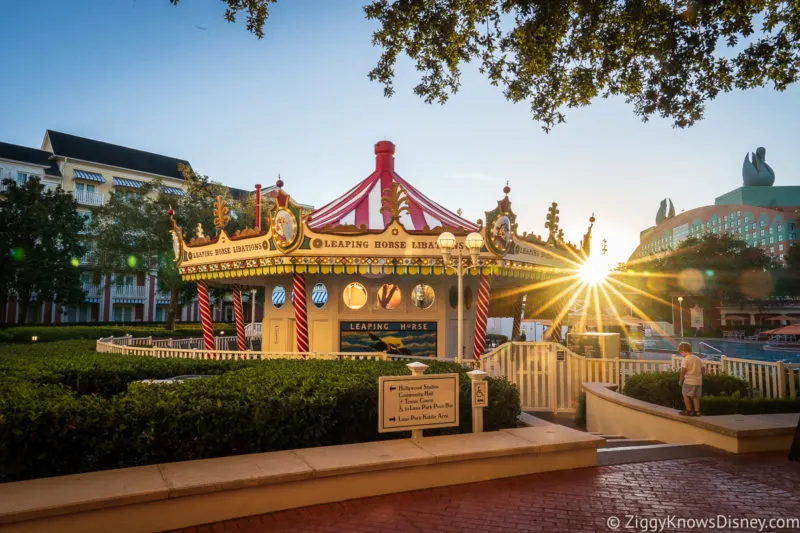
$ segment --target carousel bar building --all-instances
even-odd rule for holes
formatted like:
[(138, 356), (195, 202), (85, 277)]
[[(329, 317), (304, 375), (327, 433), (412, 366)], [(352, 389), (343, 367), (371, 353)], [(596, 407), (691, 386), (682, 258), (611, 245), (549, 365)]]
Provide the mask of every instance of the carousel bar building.
[(575, 265), (565, 247), (552, 246), (538, 237), (518, 234), (507, 185), (505, 194), (479, 222), (469, 221), (432, 200), (395, 172), (395, 144), (382, 140), (375, 145), (376, 165), (374, 172), (338, 198), (308, 214), (286, 193), (279, 179), (276, 194), (256, 198), (256, 227), (226, 234), (227, 208), (219, 198), (215, 210), (216, 236), (205, 235), (201, 227), (187, 231), (174, 224), (172, 232), (176, 263), (184, 280), (197, 283), (206, 350), (214, 347), (208, 296), (208, 286), (232, 289), (239, 351), (246, 348), (241, 315), (241, 291), (255, 289), (265, 291), (261, 352), (384, 352), (403, 355), (478, 358), (483, 353), (487, 318), (493, 310), (508, 317), (510, 308), (519, 313), (521, 299), (533, 284), (561, 275)]

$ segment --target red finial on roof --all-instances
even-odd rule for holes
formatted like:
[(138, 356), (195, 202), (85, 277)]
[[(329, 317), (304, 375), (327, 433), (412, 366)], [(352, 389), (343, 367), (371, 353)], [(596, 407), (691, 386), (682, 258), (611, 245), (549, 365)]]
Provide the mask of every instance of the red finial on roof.
[(280, 189), (283, 187), (284, 183), (279, 174), (276, 182), (276, 186)]
[(375, 144), (376, 164), (376, 170), (379, 171), (383, 170), (394, 171), (394, 165), (395, 145), (390, 141), (383, 140)]
[(503, 189), (504, 194), (506, 194), (506, 195), (510, 193), (511, 189), (509, 185), (509, 182), (507, 181), (506, 185)]

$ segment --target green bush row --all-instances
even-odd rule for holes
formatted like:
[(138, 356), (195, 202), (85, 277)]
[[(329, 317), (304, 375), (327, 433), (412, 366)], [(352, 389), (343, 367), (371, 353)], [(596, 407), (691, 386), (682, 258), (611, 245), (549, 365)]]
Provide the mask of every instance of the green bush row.
[[(404, 362), (292, 360), (253, 362), (170, 360), (89, 353), (90, 341), (73, 341), (45, 345), (5, 347), (0, 354), (0, 482), (166, 462), (396, 438), (403, 433), (378, 434), (378, 378), (382, 375), (408, 375)], [(489, 379), (489, 405), (484, 414), (486, 431), (515, 426), (520, 410), (518, 389), (504, 379)], [(434, 362), (427, 373), (459, 372), (460, 376), (460, 427), (427, 431), (425, 435), (471, 431), (470, 382), (463, 368), (455, 364)], [(134, 381), (149, 378), (160, 378), (188, 373), (217, 374), (211, 378), (174, 384), (142, 384)]]
[(702, 415), (747, 414), (795, 413), (800, 412), (800, 398), (790, 399), (786, 398), (782, 399), (771, 399), (747, 397), (740, 397), (736, 395), (732, 396), (701, 396), (700, 407)]
[[(122, 336), (130, 334), (135, 337), (199, 337), (203, 335), (200, 324), (192, 324), (176, 324), (175, 330), (168, 330), (162, 325), (155, 324), (149, 325), (123, 325), (108, 325), (50, 326), (45, 325), (25, 326), (18, 326), (0, 329), (0, 343), (33, 343), (32, 338), (37, 336), (37, 342), (49, 342), (65, 340), (86, 339), (97, 339), (112, 336)], [(227, 334), (235, 334), (234, 325), (221, 323), (213, 325), (216, 335), (223, 331)]]
[[(658, 373), (644, 373), (631, 376), (626, 379), (623, 393), (628, 396), (648, 402), (677, 409), (684, 408), (678, 372), (662, 372)], [(703, 379), (703, 396), (731, 396), (735, 394), (744, 397), (748, 396), (750, 391), (748, 383), (738, 378), (723, 374), (706, 374)]]
[[(750, 396), (750, 388), (747, 382), (732, 376), (721, 374), (706, 374), (703, 379), (703, 395), (700, 400), (700, 408), (703, 415), (738, 414), (759, 414), (800, 412), (800, 399), (767, 399)], [(627, 379), (623, 393), (631, 397), (656, 404), (677, 409), (684, 409), (684, 404), (678, 380), (679, 376), (677, 372), (638, 374)]]

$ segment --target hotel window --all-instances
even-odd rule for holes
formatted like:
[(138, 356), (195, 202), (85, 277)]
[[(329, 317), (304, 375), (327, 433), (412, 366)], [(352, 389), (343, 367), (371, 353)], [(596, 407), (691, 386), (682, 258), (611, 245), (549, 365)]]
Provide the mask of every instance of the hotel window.
[(784, 261), (784, 254), (780, 254), (779, 258), (780, 258), (781, 261)]
[(777, 226), (777, 230), (778, 232), (782, 232), (783, 228), (782, 224), (778, 224)]
[(782, 251), (784, 250), (784, 246), (783, 244), (779, 244), (779, 250)]
[(789, 233), (788, 238), (790, 240), (795, 240), (796, 238), (796, 234), (794, 233)]
[(41, 177), (34, 174), (18, 171), (16, 181), (18, 186), (22, 186), (29, 180), (33, 178), (39, 178)]
[(78, 182), (75, 182), (74, 187), (75, 191), (80, 192), (84, 192), (93, 194), (96, 192), (96, 188), (95, 184), (86, 184)]
[(133, 321), (134, 317), (134, 305), (118, 305), (114, 305), (114, 321), (121, 322), (128, 322)]

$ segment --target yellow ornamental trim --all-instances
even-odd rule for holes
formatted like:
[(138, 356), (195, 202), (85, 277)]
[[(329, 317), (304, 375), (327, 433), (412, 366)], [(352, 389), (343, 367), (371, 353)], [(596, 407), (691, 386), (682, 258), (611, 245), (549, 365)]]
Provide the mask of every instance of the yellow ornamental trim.
[(333, 268), (333, 272), (336, 274), (342, 274), (344, 270), (344, 267), (341, 265), (334, 265)]
[(362, 275), (365, 275), (370, 273), (369, 266), (365, 265), (360, 265), (358, 268), (358, 273)]
[(407, 269), (409, 275), (418, 275), (420, 270), (419, 267), (415, 266), (408, 266)]
[(313, 274), (317, 274), (319, 271), (319, 266), (317, 265), (309, 265), (307, 268), (308, 273)]
[(442, 275), (444, 271), (444, 268), (441, 266), (436, 266), (434, 267), (433, 268), (433, 274), (439, 276), (437, 275)]
[(329, 265), (322, 265), (320, 268), (320, 272), (323, 274), (330, 274), (332, 270), (331, 266)]

